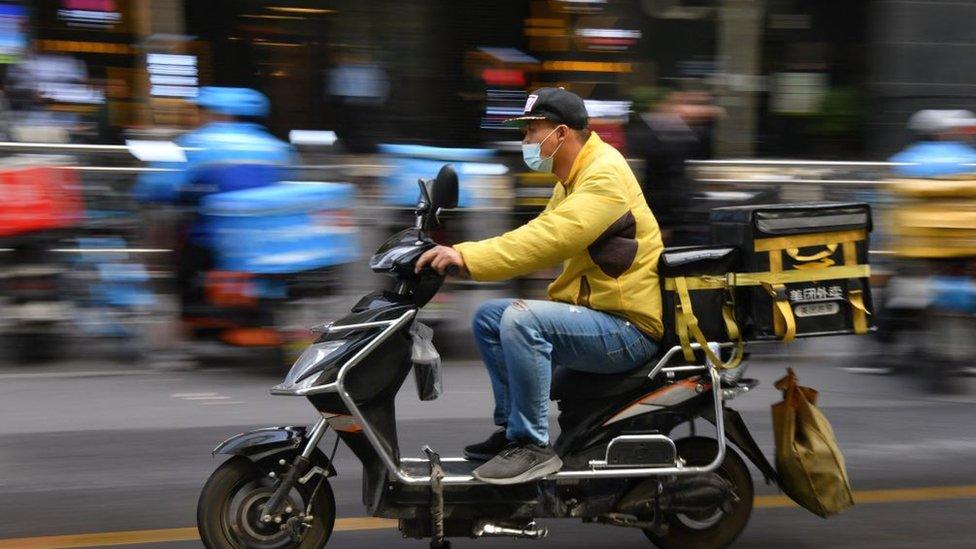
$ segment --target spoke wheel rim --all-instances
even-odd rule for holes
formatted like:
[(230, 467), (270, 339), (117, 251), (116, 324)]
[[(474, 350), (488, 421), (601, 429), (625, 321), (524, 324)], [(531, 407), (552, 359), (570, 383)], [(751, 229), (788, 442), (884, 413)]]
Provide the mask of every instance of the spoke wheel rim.
[[(714, 507), (716, 508), (693, 513), (675, 513), (674, 518), (685, 526), (691, 529), (698, 530), (706, 530), (714, 527), (720, 523), (726, 514), (721, 507)], [(734, 495), (735, 491), (735, 484), (729, 473), (724, 466), (721, 466), (714, 472), (731, 487)], [(735, 505), (735, 500), (730, 504)]]
[(706, 515), (707, 512), (701, 513), (695, 513), (694, 516), (686, 513), (675, 513), (676, 519), (689, 528), (696, 530), (705, 530), (713, 527), (721, 521), (725, 514), (721, 509), (715, 509), (710, 515)]
[(282, 513), (282, 523), (265, 523), (261, 519), (264, 513), (264, 505), (271, 497), (275, 488), (273, 482), (266, 479), (247, 479), (237, 486), (225, 503), (221, 518), (221, 525), (225, 534), (239, 546), (257, 549), (278, 549), (295, 548), (300, 546), (281, 527), (291, 517), (304, 512), (307, 507), (306, 497), (295, 489), (288, 493), (281, 508), (292, 507), (292, 513)]

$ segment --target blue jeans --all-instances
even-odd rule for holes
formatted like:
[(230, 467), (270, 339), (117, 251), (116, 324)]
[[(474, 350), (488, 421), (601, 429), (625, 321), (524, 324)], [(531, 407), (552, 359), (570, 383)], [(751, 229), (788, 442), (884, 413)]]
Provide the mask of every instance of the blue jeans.
[(655, 355), (658, 345), (625, 319), (579, 306), (549, 301), (501, 299), (484, 302), (475, 313), (473, 327), (476, 343), (488, 370), (495, 399), (494, 423), (499, 426), (506, 426), (507, 439), (529, 441), (544, 445), (549, 443), (548, 426), (549, 399), (552, 371), (556, 365), (584, 372), (612, 374), (632, 370), (648, 361)]

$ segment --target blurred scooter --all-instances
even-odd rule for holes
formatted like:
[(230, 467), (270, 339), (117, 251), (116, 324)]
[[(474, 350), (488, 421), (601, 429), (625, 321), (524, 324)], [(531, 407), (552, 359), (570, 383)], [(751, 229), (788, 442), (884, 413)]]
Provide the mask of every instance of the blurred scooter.
[(3, 319), (2, 329), (5, 346), (11, 360), (20, 364), (56, 359), (61, 355), (67, 332), (65, 324), (72, 318), (72, 304), (63, 298), (63, 277), (68, 268), (49, 250), (55, 240), (41, 239), (32, 243), (21, 243), (13, 248), (9, 248), (0, 262), (0, 297), (2, 301)]
[(853, 373), (906, 374), (917, 377), (925, 389), (937, 393), (958, 392), (961, 386), (957, 377), (976, 375), (971, 359), (976, 351), (976, 280), (969, 276), (957, 275), (912, 273), (893, 277), (883, 292), (882, 306), (877, 312), (877, 340), (880, 344), (869, 365), (862, 368), (849, 368)]

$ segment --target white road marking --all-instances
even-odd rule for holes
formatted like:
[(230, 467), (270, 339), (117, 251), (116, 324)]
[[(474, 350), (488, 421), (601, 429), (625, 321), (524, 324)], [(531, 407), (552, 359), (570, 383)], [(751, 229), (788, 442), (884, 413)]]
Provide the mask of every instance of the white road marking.
[(98, 377), (133, 376), (152, 375), (156, 372), (143, 371), (121, 370), (111, 370), (107, 371), (82, 371), (48, 372), (16, 373), (10, 373), (0, 374), (0, 380), (60, 379)]

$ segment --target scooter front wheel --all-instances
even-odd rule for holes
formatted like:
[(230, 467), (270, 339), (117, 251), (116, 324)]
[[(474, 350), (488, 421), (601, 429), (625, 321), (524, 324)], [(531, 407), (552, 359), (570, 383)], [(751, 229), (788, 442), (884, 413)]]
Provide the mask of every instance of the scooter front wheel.
[[(288, 495), (281, 508), (286, 510), (279, 522), (266, 522), (262, 520), (264, 505), (274, 492), (276, 482), (248, 459), (236, 456), (227, 460), (213, 473), (203, 489), (198, 503), (197, 520), (201, 540), (208, 549), (318, 549), (325, 546), (333, 530), (336, 514), (334, 495), (327, 479), (319, 477), (305, 485), (297, 485)], [(310, 514), (312, 520), (303, 519)]]

